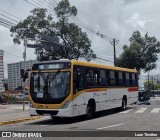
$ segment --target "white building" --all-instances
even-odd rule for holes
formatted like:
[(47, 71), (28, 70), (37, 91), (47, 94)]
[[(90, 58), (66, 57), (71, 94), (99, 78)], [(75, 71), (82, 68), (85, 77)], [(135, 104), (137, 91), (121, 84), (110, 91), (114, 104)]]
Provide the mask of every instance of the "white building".
[(3, 58), (4, 54), (3, 50), (0, 50), (0, 92), (3, 92), (4, 90), (3, 84), (4, 76), (4, 71)]
[[(23, 81), (21, 77), (21, 69), (24, 69), (24, 63), (25, 62), (21, 61), (20, 62), (8, 64), (8, 88), (9, 90), (13, 90), (18, 87), (21, 86), (23, 87)], [(26, 70), (29, 69), (31, 69), (31, 67), (35, 62), (36, 64), (37, 60), (28, 60), (30, 61), (26, 61)]]

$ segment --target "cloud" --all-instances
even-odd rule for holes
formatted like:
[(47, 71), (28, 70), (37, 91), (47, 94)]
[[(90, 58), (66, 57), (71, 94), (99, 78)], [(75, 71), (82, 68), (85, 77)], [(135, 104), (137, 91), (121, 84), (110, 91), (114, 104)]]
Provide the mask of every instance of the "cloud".
[[(76, 6), (78, 10), (78, 19), (83, 23), (87, 25), (92, 29), (105, 35), (109, 37), (119, 39), (122, 45), (128, 43), (128, 38), (130, 37), (134, 30), (140, 30), (144, 35), (147, 31), (150, 35), (151, 34), (160, 38), (160, 32), (156, 29), (159, 29), (159, 22), (160, 8), (159, 10), (160, 0), (154, 0), (154, 3), (150, 0), (86, 0), (69, 0), (71, 4)], [(14, 46), (9, 30), (1, 26), (0, 27), (0, 41), (1, 43), (0, 48), (10, 53), (15, 54), (12, 55), (5, 53), (4, 61), (5, 69), (5, 77), (7, 77), (7, 64), (20, 61), (23, 61), (23, 58), (18, 58), (13, 55), (22, 56), (24, 49), (23, 43), (21, 46), (15, 45)], [(30, 9), (31, 10), (35, 7), (33, 6), (23, 0), (1, 0), (0, 9), (8, 12), (22, 19), (22, 20), (26, 18), (30, 13)], [(88, 35), (92, 43), (92, 48), (99, 57), (106, 59), (113, 60), (113, 47), (107, 39), (101, 38), (96, 35), (91, 33), (87, 31), (82, 28)], [(27, 59), (35, 59), (34, 49), (27, 49)], [(116, 47), (116, 51), (120, 53), (121, 51), (117, 44)], [(55, 0), (58, 2), (61, 0)], [(47, 3), (44, 0), (43, 3)], [(50, 4), (50, 8), (53, 8)], [(34, 3), (31, 0), (29, 1)], [(105, 63), (105, 61), (102, 62)]]
[(139, 13), (135, 13), (125, 22), (130, 25), (134, 28), (141, 27), (141, 28), (145, 28), (145, 24), (148, 22), (145, 20), (141, 20), (140, 18), (140, 14)]

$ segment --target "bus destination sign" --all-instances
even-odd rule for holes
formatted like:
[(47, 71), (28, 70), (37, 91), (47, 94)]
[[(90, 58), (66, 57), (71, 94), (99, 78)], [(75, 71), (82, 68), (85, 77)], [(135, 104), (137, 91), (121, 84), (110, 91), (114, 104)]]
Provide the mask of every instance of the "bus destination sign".
[(33, 69), (40, 70), (47, 70), (54, 69), (52, 70), (57, 69), (63, 69), (64, 68), (64, 64), (62, 63), (55, 63), (53, 64), (37, 64), (33, 65)]
[(39, 64), (34, 64), (32, 68), (34, 70), (52, 70), (65, 69), (70, 68), (70, 63), (43, 63)]

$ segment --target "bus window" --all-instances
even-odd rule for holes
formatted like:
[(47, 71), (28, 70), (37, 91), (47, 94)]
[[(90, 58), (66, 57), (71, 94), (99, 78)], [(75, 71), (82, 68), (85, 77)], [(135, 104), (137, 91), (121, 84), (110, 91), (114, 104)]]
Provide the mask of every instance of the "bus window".
[(115, 80), (115, 72), (114, 71), (110, 71), (110, 85), (115, 85), (116, 81)]
[(92, 70), (88, 70), (86, 74), (86, 83), (87, 87), (90, 86), (94, 86), (92, 85), (92, 81), (93, 71)]
[(124, 74), (126, 75), (126, 85), (130, 85), (130, 82), (129, 73)]
[(107, 79), (105, 70), (100, 70), (100, 74), (99, 83), (100, 86), (106, 86), (107, 84)]
[(136, 85), (136, 83), (135, 74), (133, 72), (131, 75), (132, 83), (132, 85)]
[(137, 74), (135, 74), (135, 84), (137, 87), (138, 83), (138, 78), (139, 78)]
[(77, 88), (83, 88), (84, 81), (83, 72), (81, 70), (79, 73), (78, 71), (77, 80)]
[(124, 81), (123, 80), (123, 76), (122, 72), (118, 72), (118, 83), (119, 85), (123, 85)]
[(93, 86), (98, 86), (98, 70), (94, 70), (93, 73)]
[(86, 83), (87, 87), (94, 86), (98, 86), (98, 70), (94, 70), (88, 69), (86, 73)]
[(73, 81), (74, 87), (74, 93), (77, 91), (75, 90), (79, 91), (79, 90), (84, 88), (84, 78), (83, 73), (84, 73), (82, 69), (81, 71), (78, 67), (76, 70), (75, 68), (74, 75), (74, 83)]

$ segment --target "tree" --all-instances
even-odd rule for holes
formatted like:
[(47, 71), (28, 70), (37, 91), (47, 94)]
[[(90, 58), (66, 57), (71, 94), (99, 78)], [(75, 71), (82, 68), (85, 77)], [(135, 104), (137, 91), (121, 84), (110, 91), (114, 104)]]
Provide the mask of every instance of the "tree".
[(156, 62), (158, 59), (157, 53), (159, 53), (160, 51), (160, 42), (153, 36), (154, 37), (149, 37), (147, 32), (144, 37), (142, 37), (139, 31), (134, 31), (132, 35), (129, 40), (130, 42), (130, 46), (124, 45), (123, 50), (124, 50), (122, 54), (119, 57), (116, 62), (117, 66), (129, 68), (136, 68), (138, 71), (143, 70), (146, 72), (151, 70), (155, 68), (156, 68)]
[(155, 85), (155, 90), (160, 90), (160, 83), (159, 83)]
[[(41, 48), (37, 48), (35, 52), (39, 61), (53, 60), (62, 59), (60, 58), (72, 59), (76, 59), (83, 58), (88, 61), (92, 59), (96, 58), (96, 56), (91, 48), (91, 42), (88, 38), (87, 34), (80, 29), (75, 23), (70, 23), (68, 19), (72, 16), (76, 16), (77, 14), (77, 10), (75, 6), (70, 6), (70, 4), (68, 0), (62, 0), (62, 1), (58, 3), (56, 7), (54, 9), (58, 19), (58, 21), (53, 21), (52, 15), (48, 14), (47, 15), (47, 10), (42, 8), (35, 8), (35, 9), (31, 11), (31, 15), (29, 16), (24, 20), (20, 22), (15, 26), (12, 27), (10, 31), (11, 31), (13, 38), (13, 42), (17, 44), (21, 44), (24, 40), (26, 38), (32, 38), (33, 41), (35, 41), (35, 45), (41, 45), (42, 47)], [(40, 41), (42, 35), (55, 36), (59, 38), (60, 42), (64, 47), (58, 48), (60, 49), (54, 48), (47, 49), (43, 48), (42, 48), (43, 43)]]
[(144, 89), (149, 90), (153, 90), (154, 86), (154, 85), (153, 81), (149, 80), (150, 81), (145, 81), (144, 84)]

